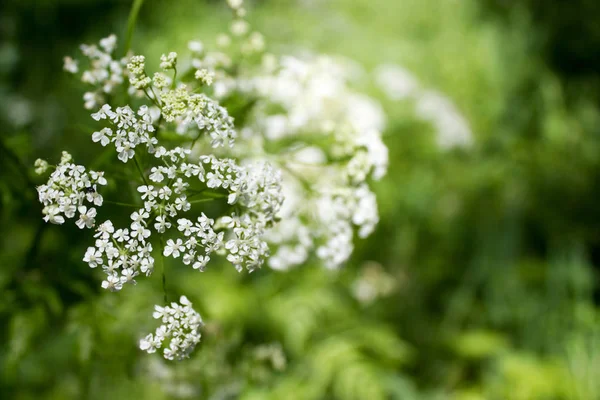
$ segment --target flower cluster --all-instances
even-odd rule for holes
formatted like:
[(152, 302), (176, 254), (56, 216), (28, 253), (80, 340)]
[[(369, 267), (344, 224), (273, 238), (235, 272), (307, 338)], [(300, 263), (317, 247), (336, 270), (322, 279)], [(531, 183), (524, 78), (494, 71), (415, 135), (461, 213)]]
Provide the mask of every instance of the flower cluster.
[(223, 242), (224, 232), (215, 233), (214, 226), (214, 220), (209, 218), (203, 213), (195, 223), (185, 218), (178, 219), (178, 230), (185, 236), (185, 242), (179, 238), (175, 240), (169, 239), (164, 250), (164, 255), (176, 258), (183, 253), (183, 260), (184, 264), (188, 265), (192, 264), (193, 269), (197, 269), (203, 271), (210, 260), (211, 253), (217, 251), (223, 247)]
[(173, 122), (176, 126), (176, 131), (181, 134), (187, 133), (193, 128), (197, 128), (200, 133), (204, 131), (210, 135), (212, 147), (233, 146), (237, 134), (233, 126), (233, 120), (229, 115), (226, 109), (204, 94), (192, 94), (186, 85), (182, 85), (174, 90), (168, 90), (164, 91), (159, 95), (162, 106), (162, 114), (167, 122)]
[[(37, 187), (39, 201), (44, 205), (43, 212), (45, 221), (57, 224), (63, 224), (66, 218), (78, 217), (76, 224), (80, 229), (93, 227), (95, 223), (96, 209), (85, 204), (99, 206), (103, 205), (103, 197), (97, 191), (98, 185), (108, 184), (102, 172), (91, 171), (87, 172), (84, 166), (71, 163), (72, 156), (64, 150), (60, 163), (51, 174), (47, 183)], [(37, 171), (41, 173), (45, 172), (49, 164), (41, 159), (36, 162)]]
[[(264, 239), (266, 225), (273, 225), (283, 200), (281, 189), (281, 174), (266, 163), (258, 163), (245, 166), (238, 166), (233, 159), (219, 159), (213, 156), (201, 156), (198, 164), (183, 162), (177, 166), (173, 165), (154, 168), (150, 179), (158, 183), (170, 174), (173, 181), (178, 173), (185, 178), (196, 178), (206, 184), (207, 189), (221, 189), (227, 192), (224, 196), (230, 206), (241, 208), (243, 214), (239, 215), (233, 214), (222, 217), (216, 222), (202, 214), (195, 223), (183, 217), (177, 220), (177, 230), (183, 234), (183, 238), (169, 239), (163, 255), (177, 258), (182, 254), (185, 265), (192, 265), (194, 269), (204, 270), (213, 252), (227, 253), (227, 258), (239, 271), (244, 267), (250, 271), (261, 266), (268, 253), (268, 246)], [(187, 203), (184, 195), (172, 205), (164, 203), (158, 208), (155, 201), (160, 192), (165, 190), (164, 186), (160, 188), (143, 186), (137, 189), (146, 195), (146, 208), (155, 212), (160, 220), (156, 223), (166, 227), (171, 227), (170, 223), (163, 224), (162, 210), (171, 210), (168, 217), (172, 218), (177, 215), (178, 205), (184, 208)], [(172, 192), (177, 192), (190, 185), (177, 177), (178, 186)], [(214, 230), (228, 230), (230, 239), (224, 241), (225, 231), (218, 232)], [(177, 162), (179, 157), (167, 156), (170, 161)], [(168, 196), (162, 200), (168, 201)]]
[[(145, 68), (145, 58), (141, 56), (134, 56), (127, 65), (130, 83), (134, 89), (144, 90), (146, 94), (159, 107), (161, 116), (167, 122), (175, 124), (175, 130), (181, 134), (187, 133), (192, 127), (196, 127), (200, 133), (205, 131), (211, 138), (213, 148), (226, 145), (232, 146), (237, 135), (233, 125), (233, 120), (229, 115), (226, 109), (203, 93), (193, 93), (189, 87), (182, 83), (173, 89), (170, 78), (162, 73), (155, 73), (153, 79), (146, 75)], [(161, 59), (161, 68), (166, 70), (175, 69), (177, 54), (173, 52), (167, 56), (163, 55)], [(212, 83), (213, 74), (205, 70), (196, 72), (197, 79), (208, 85)]]
[[(283, 270), (303, 263), (314, 253), (329, 268), (339, 267), (352, 255), (354, 236), (367, 237), (378, 222), (377, 204), (368, 183), (385, 175), (388, 163), (387, 149), (380, 137), (385, 121), (379, 104), (349, 87), (354, 70), (349, 64), (327, 57), (277, 57), (263, 53), (265, 45), (262, 35), (251, 30), (242, 0), (227, 0), (234, 16), (229, 32), (216, 38), (221, 51), (206, 51), (199, 41), (190, 42), (191, 61), (170, 52), (160, 58), (161, 71), (148, 76), (145, 56), (137, 55), (118, 62), (111, 58), (117, 41), (114, 35), (102, 40), (98, 46), (82, 46), (82, 51), (91, 60), (91, 69), (84, 72), (81, 80), (96, 87), (96, 91), (86, 93), (86, 107), (98, 110), (90, 116), (102, 125), (91, 136), (92, 141), (105, 147), (114, 144), (121, 169), (138, 173), (137, 182), (128, 175), (131, 191), (123, 190), (114, 205), (136, 208), (123, 227), (114, 217), (100, 224), (82, 260), (92, 268), (104, 271), (103, 289), (118, 291), (141, 275), (150, 276), (154, 269), (154, 248), (161, 256), (180, 260), (192, 269), (203, 271), (214, 256), (222, 256), (239, 271), (260, 269), (274, 249), (270, 267)], [(86, 201), (100, 207), (103, 200), (96, 187), (107, 183), (102, 174), (73, 164), (66, 152), (47, 184), (38, 187), (46, 221), (60, 224), (79, 213), (79, 228), (95, 226), (96, 209), (85, 205)], [(153, 354), (160, 347), (168, 360), (186, 358), (200, 339), (201, 318), (184, 295), (178, 303), (155, 308), (154, 318), (162, 320), (162, 325), (139, 342), (141, 349)], [(118, 106), (105, 103), (104, 94), (114, 92), (119, 85), (133, 103)], [(67, 57), (64, 69), (77, 74), (77, 62)], [(39, 159), (34, 166), (40, 174), (49, 168), (48, 163)], [(236, 123), (226, 108), (229, 103), (240, 117)]]
[[(250, 271), (261, 266), (268, 255), (268, 246), (264, 239), (266, 225), (273, 225), (283, 200), (280, 182), (280, 173), (264, 162), (241, 167), (233, 159), (218, 159), (213, 156), (202, 156), (197, 164), (189, 159), (190, 150), (179, 147), (168, 150), (159, 145), (152, 154), (163, 164), (150, 168), (149, 183), (136, 187), (144, 207), (130, 214), (131, 222), (129, 228), (116, 229), (109, 219), (99, 226), (94, 246), (89, 247), (83, 259), (92, 269), (100, 266), (107, 276), (101, 286), (112, 291), (121, 290), (126, 283), (136, 283), (135, 278), (141, 274), (150, 275), (155, 267), (150, 240), (153, 231), (161, 235), (176, 230), (183, 236), (168, 239), (163, 249), (163, 256), (178, 258), (182, 256), (183, 263), (201, 271), (205, 269), (212, 253), (226, 254), (229, 261), (240, 271), (244, 267)], [(179, 214), (189, 211), (194, 200), (187, 200), (197, 194), (206, 195), (209, 189), (219, 189), (225, 192), (209, 192), (214, 197), (202, 198), (202, 202), (216, 198), (226, 198), (229, 205), (237, 208), (241, 215), (234, 213), (220, 217), (217, 224), (203, 213), (195, 223), (186, 218), (177, 218)], [(194, 189), (200, 184), (205, 184), (201, 189)]]
[(181, 296), (178, 303), (172, 302), (170, 306), (161, 307), (157, 305), (153, 314), (153, 318), (161, 320), (162, 324), (156, 329), (154, 334), (149, 334), (140, 341), (140, 349), (152, 354), (158, 349), (163, 348), (163, 354), (166, 359), (171, 360), (181, 360), (188, 357), (195, 347), (200, 341), (201, 335), (199, 330), (202, 325), (202, 318), (192, 307), (192, 303), (188, 300), (186, 296)]
[(154, 266), (154, 259), (151, 255), (152, 251), (152, 244), (148, 241), (150, 234), (148, 227), (149, 214), (144, 208), (132, 213), (130, 217), (132, 221), (129, 228), (115, 229), (111, 220), (106, 221), (99, 226), (95, 235), (95, 246), (88, 248), (83, 259), (91, 268), (101, 267), (103, 271), (107, 276), (102, 283), (102, 287), (111, 291), (120, 291), (125, 283), (136, 284), (135, 277), (142, 273), (148, 276), (152, 273)]
[[(92, 109), (105, 102), (107, 94), (113, 93), (116, 87), (120, 86), (124, 82), (125, 67), (127, 58), (117, 59), (113, 59), (113, 54), (116, 48), (117, 43), (117, 39), (114, 34), (100, 40), (98, 45), (81, 45), (80, 49), (83, 54), (89, 61), (89, 69), (84, 71), (81, 76), (81, 81), (94, 87), (94, 90), (90, 91), (84, 93), (83, 97), (86, 109)], [(64, 69), (68, 72), (74, 74), (79, 73), (79, 66), (77, 61), (70, 57), (64, 57)]]
[(271, 56), (265, 56), (259, 69), (242, 76), (228, 78), (228, 93), (237, 92), (257, 100), (245, 126), (239, 128), (242, 133), (233, 152), (240, 158), (267, 159), (282, 170), (282, 179), (286, 200), (278, 214), (281, 220), (278, 226), (266, 232), (267, 241), (276, 246), (275, 252), (268, 262), (272, 268), (285, 269), (304, 263), (313, 252), (330, 268), (336, 268), (343, 264), (352, 253), (355, 230), (359, 237), (366, 237), (378, 222), (377, 204), (368, 184), (369, 179), (379, 179), (386, 174), (388, 162), (388, 151), (380, 136), (385, 120), (381, 107), (375, 101), (352, 90), (349, 84), (354, 72), (353, 66), (346, 62), (323, 56), (306, 58), (282, 57), (279, 61)]
[(98, 121), (102, 119), (106, 119), (114, 126), (114, 130), (108, 127), (106, 127), (92, 134), (92, 140), (105, 146), (112, 142), (115, 146), (120, 161), (125, 162), (134, 157), (135, 153), (134, 148), (141, 144), (145, 145), (149, 153), (154, 153), (154, 146), (159, 142), (151, 135), (155, 131), (147, 105), (141, 106), (136, 114), (129, 106), (119, 107), (113, 112), (110, 106), (106, 104), (97, 112), (92, 114), (92, 118)]

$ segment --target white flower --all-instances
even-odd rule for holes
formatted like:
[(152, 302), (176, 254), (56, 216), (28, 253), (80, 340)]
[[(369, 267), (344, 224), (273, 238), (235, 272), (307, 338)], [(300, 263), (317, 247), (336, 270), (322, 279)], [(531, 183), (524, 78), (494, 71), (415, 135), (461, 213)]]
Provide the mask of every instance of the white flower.
[(43, 213), (45, 214), (44, 220), (51, 223), (56, 224), (62, 224), (66, 221), (65, 220), (63, 216), (59, 215), (60, 211), (59, 207), (53, 206), (48, 206), (43, 209)]
[(209, 71), (206, 69), (200, 69), (195, 72), (195, 78), (199, 80), (203, 83), (209, 86), (212, 84), (214, 77), (214, 73)]
[(163, 253), (166, 256), (171, 256), (171, 254), (174, 258), (178, 258), (183, 245), (183, 241), (181, 239), (177, 239), (176, 241), (169, 239), (166, 244)]
[(167, 55), (162, 54), (161, 59), (160, 68), (164, 70), (174, 69), (176, 67), (177, 61), (177, 53), (173, 52), (171, 52)]
[(34, 164), (35, 169), (35, 173), (39, 175), (45, 173), (48, 168), (48, 162), (42, 159), (37, 158)]
[(153, 200), (158, 195), (157, 191), (154, 190), (154, 186), (150, 185), (148, 186), (144, 185), (137, 187), (137, 191), (141, 193), (143, 195), (141, 196), (143, 200)]
[(102, 288), (107, 289), (111, 291), (118, 291), (122, 289), (123, 285), (122, 281), (116, 273), (107, 276), (106, 281), (105, 279), (102, 283)]
[(93, 133), (92, 136), (92, 140), (95, 142), (100, 142), (102, 146), (105, 146), (109, 144), (111, 139), (109, 138), (111, 137), (113, 133), (111, 129), (109, 128), (104, 128), (99, 131)]
[(77, 61), (73, 60), (73, 58), (67, 56), (63, 58), (64, 62), (63, 69), (68, 72), (74, 74), (78, 73), (78, 65)]
[(76, 225), (81, 229), (85, 228), (83, 227), (92, 228), (95, 223), (96, 209), (92, 207), (88, 210), (86, 206), (81, 206), (77, 208), (80, 214), (79, 218), (76, 222)]
[(94, 247), (88, 247), (88, 248), (83, 259), (83, 261), (89, 264), (90, 268), (95, 268), (103, 263), (102, 256), (102, 252)]

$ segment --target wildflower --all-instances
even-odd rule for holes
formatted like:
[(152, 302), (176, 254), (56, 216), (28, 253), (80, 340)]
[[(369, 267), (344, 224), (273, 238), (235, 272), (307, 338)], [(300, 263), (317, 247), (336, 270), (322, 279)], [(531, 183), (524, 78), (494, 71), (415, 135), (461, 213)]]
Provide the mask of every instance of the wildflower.
[(203, 83), (209, 86), (212, 84), (214, 77), (214, 73), (210, 72), (209, 71), (205, 69), (200, 69), (202, 70), (197, 70), (195, 74), (195, 78), (199, 80)]
[(161, 58), (160, 68), (164, 70), (174, 69), (176, 68), (177, 60), (177, 53), (173, 52), (171, 52), (167, 55), (163, 54)]
[(158, 348), (163, 348), (163, 356), (169, 360), (180, 360), (189, 357), (189, 355), (200, 341), (201, 335), (199, 331), (203, 324), (201, 316), (192, 307), (192, 303), (188, 300), (186, 296), (181, 296), (178, 303), (173, 302), (165, 307), (155, 306), (155, 310), (153, 313), (153, 318), (160, 320), (162, 324), (155, 330), (154, 334), (149, 334), (140, 340), (139, 345), (140, 349), (149, 353), (154, 353)]
[(64, 58), (64, 64), (63, 69), (68, 72), (74, 74), (78, 73), (78, 63), (73, 58), (66, 56)]
[[(63, 152), (60, 163), (51, 174), (47, 183), (37, 188), (39, 201), (44, 205), (43, 212), (45, 221), (57, 224), (64, 224), (65, 218), (75, 218), (76, 211), (80, 211), (80, 217), (75, 224), (82, 229), (85, 227), (92, 228), (97, 210), (93, 207), (88, 210), (84, 203), (87, 202), (100, 207), (103, 203), (103, 198), (97, 191), (98, 185), (106, 185), (106, 180), (101, 172), (90, 171), (86, 172), (85, 167), (71, 163), (72, 157), (69, 153)], [(47, 163), (36, 161), (36, 166), (39, 170), (47, 168)]]
[(35, 169), (35, 173), (39, 175), (43, 174), (47, 170), (49, 165), (47, 161), (37, 158), (34, 164)]
[(177, 239), (176, 241), (169, 239), (166, 244), (163, 253), (166, 256), (171, 256), (171, 254), (174, 258), (178, 258), (180, 254), (180, 250), (182, 249), (182, 245), (183, 243), (181, 239)]
[(93, 227), (95, 223), (96, 209), (92, 207), (88, 210), (86, 206), (79, 206), (78, 210), (80, 214), (79, 218), (76, 222), (76, 224), (81, 230), (85, 227), (89, 228)]

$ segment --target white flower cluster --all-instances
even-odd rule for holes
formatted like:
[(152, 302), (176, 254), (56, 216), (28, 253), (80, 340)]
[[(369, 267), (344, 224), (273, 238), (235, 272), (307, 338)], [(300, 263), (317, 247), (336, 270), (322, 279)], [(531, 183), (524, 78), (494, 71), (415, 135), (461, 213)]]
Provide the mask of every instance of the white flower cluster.
[[(91, 61), (91, 69), (83, 74), (82, 81), (96, 86), (96, 92), (86, 93), (86, 108), (102, 105), (92, 118), (106, 124), (92, 135), (92, 141), (104, 146), (114, 144), (119, 160), (126, 164), (132, 157), (140, 180), (131, 203), (112, 202), (136, 208), (126, 226), (117, 229), (110, 219), (100, 225), (83, 258), (90, 268), (101, 268), (106, 275), (101, 287), (117, 292), (143, 274), (148, 276), (154, 271), (153, 247), (160, 241), (161, 256), (179, 259), (196, 270), (203, 271), (214, 255), (224, 256), (239, 271), (262, 267), (274, 244), (275, 252), (269, 263), (275, 269), (285, 269), (304, 263), (313, 253), (329, 268), (339, 267), (352, 255), (354, 236), (367, 237), (378, 222), (377, 204), (368, 182), (381, 178), (387, 171), (388, 153), (380, 135), (386, 121), (378, 103), (350, 89), (352, 67), (328, 57), (281, 57), (263, 54), (261, 65), (255, 65), (265, 45), (262, 35), (249, 29), (242, 0), (227, 0), (235, 18), (228, 33), (217, 38), (217, 45), (232, 52), (205, 52), (202, 42), (190, 42), (191, 64), (172, 52), (161, 56), (162, 71), (147, 75), (144, 55), (128, 57), (128, 62), (111, 59), (117, 39), (110, 35), (97, 46), (82, 46), (82, 51)], [(38, 188), (47, 222), (62, 223), (79, 211), (78, 227), (94, 227), (95, 209), (82, 205), (85, 200), (99, 206), (103, 201), (95, 186), (106, 184), (103, 175), (72, 164), (66, 154), (47, 184)], [(184, 295), (178, 303), (156, 308), (153, 316), (163, 324), (140, 341), (140, 348), (152, 354), (161, 347), (167, 360), (186, 358), (199, 341), (202, 320)], [(112, 107), (102, 97), (121, 84), (124, 92), (146, 98), (147, 105)], [(223, 104), (240, 96), (242, 100), (235, 111), (243, 116), (238, 135), (227, 109), (214, 99), (221, 99)], [(65, 58), (65, 69), (74, 74), (79, 70), (76, 61)], [(216, 202), (209, 207), (191, 214), (193, 203)], [(189, 143), (189, 148), (164, 146), (170, 140)], [(36, 171), (43, 172), (49, 165), (42, 160), (35, 163)]]
[(252, 215), (265, 224), (271, 223), (275, 220), (283, 202), (283, 196), (281, 192), (281, 171), (274, 168), (268, 162), (258, 162), (244, 166), (238, 166), (233, 159), (218, 159), (213, 156), (201, 156), (202, 163), (209, 165), (211, 171), (206, 174), (207, 186), (214, 189), (221, 188), (229, 191), (228, 204), (242, 204)]
[[(213, 148), (227, 145), (232, 146), (237, 135), (233, 125), (233, 121), (225, 108), (221, 106), (214, 100), (202, 93), (194, 93), (184, 84), (180, 84), (175, 89), (171, 88), (170, 79), (162, 73), (155, 73), (153, 80), (145, 74), (145, 58), (141, 56), (134, 56), (127, 65), (130, 82), (133, 88), (145, 90), (146, 95), (152, 99), (158, 106), (162, 117), (165, 121), (176, 124), (175, 130), (181, 134), (188, 133), (191, 127), (196, 127), (200, 133), (205, 132), (211, 136)], [(162, 55), (161, 68), (167, 70), (176, 68), (177, 54), (172, 52), (168, 56)], [(207, 85), (212, 84), (213, 74), (207, 70), (203, 70), (195, 75)]]
[[(84, 103), (86, 109), (92, 109), (105, 102), (107, 94), (113, 93), (114, 89), (123, 83), (125, 71), (126, 58), (118, 60), (113, 58), (113, 54), (117, 44), (117, 39), (114, 34), (100, 40), (98, 45), (81, 45), (80, 48), (84, 56), (88, 58), (89, 62), (89, 69), (84, 71), (81, 76), (81, 81), (94, 87), (94, 90), (86, 92), (83, 97)], [(75, 74), (79, 72), (78, 62), (70, 57), (64, 57), (64, 69), (68, 72)]]
[(115, 146), (120, 161), (125, 162), (134, 157), (135, 153), (134, 148), (141, 144), (145, 145), (149, 153), (154, 153), (154, 147), (158, 142), (156, 138), (152, 135), (155, 130), (147, 105), (141, 106), (136, 114), (129, 106), (119, 107), (113, 112), (110, 105), (106, 104), (97, 112), (92, 114), (92, 118), (99, 122), (102, 119), (106, 119), (114, 126), (114, 130), (108, 127), (106, 127), (92, 134), (92, 140), (105, 146), (112, 142)]
[(178, 303), (172, 302), (170, 306), (161, 307), (157, 305), (153, 314), (153, 318), (161, 320), (162, 324), (156, 329), (154, 334), (149, 334), (139, 342), (140, 349), (149, 353), (154, 353), (158, 349), (163, 348), (163, 354), (166, 359), (171, 360), (181, 360), (187, 358), (200, 341), (201, 335), (199, 330), (203, 324), (201, 316), (192, 307), (192, 303), (188, 300), (186, 296), (181, 296)]
[(204, 131), (208, 133), (212, 139), (211, 143), (212, 147), (233, 146), (237, 134), (233, 125), (233, 120), (229, 115), (226, 109), (210, 98), (202, 93), (196, 94), (189, 91), (186, 85), (180, 85), (176, 90), (164, 90), (159, 96), (162, 106), (162, 114), (167, 122), (173, 122), (176, 126), (176, 131), (181, 134), (188, 133), (192, 127), (196, 127), (201, 134)]
[[(150, 240), (153, 230), (162, 235), (176, 229), (184, 236), (168, 239), (162, 255), (182, 259), (185, 264), (203, 272), (213, 253), (224, 254), (239, 272), (245, 267), (250, 271), (261, 266), (268, 255), (268, 246), (263, 237), (266, 227), (273, 224), (283, 201), (280, 182), (282, 176), (267, 163), (258, 163), (247, 166), (238, 166), (233, 159), (218, 159), (213, 156), (202, 156), (197, 164), (188, 161), (190, 150), (179, 147), (169, 150), (159, 145), (153, 155), (164, 164), (152, 167), (149, 176), (150, 184), (139, 185), (137, 189), (144, 206), (132, 214), (130, 227), (116, 230), (110, 220), (101, 224), (96, 235), (95, 246), (89, 247), (83, 259), (92, 269), (101, 266), (107, 277), (102, 283), (102, 287), (114, 291), (121, 290), (126, 283), (135, 283), (135, 277), (142, 273), (149, 276), (155, 267)], [(208, 189), (222, 190), (226, 193), (211, 191), (214, 196), (226, 198), (229, 205), (238, 208), (242, 215), (234, 213), (220, 217), (217, 224), (203, 213), (195, 223), (186, 218), (176, 219), (180, 213), (190, 211), (192, 203), (187, 199), (197, 194), (207, 195)], [(205, 184), (205, 188), (195, 191), (191, 188), (199, 182)]]
[(96, 238), (94, 247), (88, 247), (83, 259), (92, 268), (100, 267), (107, 276), (102, 283), (102, 287), (111, 291), (120, 291), (125, 283), (136, 284), (135, 277), (142, 273), (148, 276), (152, 273), (154, 266), (154, 259), (151, 255), (152, 245), (148, 240), (150, 236), (150, 231), (147, 227), (149, 214), (144, 208), (132, 213), (130, 217), (132, 221), (129, 228), (115, 230), (113, 224), (110, 220), (106, 221), (99, 226), (94, 237)]
[[(77, 225), (80, 229), (93, 227), (95, 223), (96, 209), (85, 205), (85, 201), (90, 205), (99, 206), (103, 205), (103, 197), (97, 191), (98, 185), (108, 184), (102, 172), (91, 171), (87, 172), (84, 166), (71, 163), (72, 156), (64, 150), (60, 163), (51, 174), (47, 183), (37, 187), (39, 201), (44, 205), (43, 212), (45, 221), (55, 224), (64, 224), (65, 218), (73, 218), (78, 215)], [(38, 172), (43, 173), (48, 167), (48, 163), (42, 160), (36, 161)]]
[(375, 71), (375, 78), (378, 85), (390, 100), (397, 101), (408, 99), (413, 101), (415, 105), (415, 113), (418, 118), (433, 125), (437, 134), (437, 144), (443, 150), (448, 150), (454, 148), (467, 148), (473, 145), (474, 138), (467, 120), (458, 110), (450, 98), (436, 91), (422, 89), (417, 79), (409, 71), (398, 65), (386, 64), (379, 66)]
[[(258, 163), (247, 166), (238, 166), (233, 159), (218, 159), (213, 156), (201, 156), (198, 164), (183, 162), (177, 165), (154, 167), (150, 179), (158, 183), (170, 174), (173, 181), (178, 173), (186, 178), (193, 177), (206, 184), (208, 189), (222, 189), (228, 192), (227, 203), (232, 206), (241, 206), (243, 214), (239, 215), (233, 214), (220, 217), (217, 223), (203, 214), (196, 224), (185, 218), (177, 219), (177, 229), (183, 234), (183, 238), (169, 239), (163, 255), (178, 258), (181, 254), (185, 265), (191, 265), (195, 269), (204, 270), (213, 252), (227, 253), (227, 258), (240, 272), (244, 267), (251, 271), (263, 264), (265, 258), (269, 253), (267, 244), (264, 240), (265, 228), (275, 222), (283, 200), (281, 189), (281, 174), (266, 163)], [(143, 186), (137, 189), (146, 195), (146, 208), (158, 214), (156, 225), (171, 227), (165, 225), (162, 210), (170, 211), (168, 216), (172, 218), (177, 215), (178, 203), (183, 209), (188, 203), (184, 194), (172, 206), (164, 203), (158, 208), (154, 200), (165, 187), (157, 188)], [(177, 186), (172, 191), (176, 193), (189, 185), (180, 178), (176, 179)], [(225, 229), (230, 231), (230, 238), (225, 241), (223, 231), (217, 233), (214, 229)], [(178, 160), (169, 155), (168, 159), (174, 162)]]
[[(203, 213), (195, 223), (185, 218), (178, 219), (178, 230), (185, 236), (185, 242), (179, 238), (175, 240), (169, 239), (164, 250), (164, 255), (178, 258), (182, 252), (184, 264), (188, 265), (192, 264), (193, 269), (197, 269), (203, 271), (210, 260), (210, 254), (222, 248), (223, 242), (224, 232), (216, 233), (214, 229), (214, 220), (209, 218)], [(198, 249), (203, 248), (203, 255)]]
[[(349, 84), (353, 71), (352, 66), (329, 57), (320, 56), (306, 58), (284, 57), (278, 62), (269, 56), (260, 71), (243, 76), (231, 78), (229, 90), (237, 90), (257, 100), (246, 126), (240, 128), (242, 133), (238, 145), (233, 150), (238, 157), (253, 159), (266, 158), (283, 170), (282, 179), (286, 198), (283, 209), (278, 213), (282, 220), (275, 228), (266, 232), (267, 241), (277, 246), (268, 263), (275, 269), (285, 269), (304, 263), (313, 252), (331, 269), (343, 264), (352, 253), (355, 230), (361, 238), (371, 233), (378, 221), (377, 205), (374, 194), (369, 190), (368, 179), (379, 179), (386, 174), (388, 162), (388, 151), (380, 136), (385, 120), (381, 107), (375, 101), (352, 90)], [(267, 149), (275, 149), (280, 154), (264, 154)]]

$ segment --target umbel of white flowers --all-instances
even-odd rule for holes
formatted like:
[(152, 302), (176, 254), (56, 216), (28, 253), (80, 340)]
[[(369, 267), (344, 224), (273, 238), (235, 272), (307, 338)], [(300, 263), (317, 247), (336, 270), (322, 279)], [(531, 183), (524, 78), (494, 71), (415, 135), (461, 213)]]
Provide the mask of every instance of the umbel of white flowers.
[[(283, 270), (305, 263), (313, 253), (327, 268), (338, 268), (352, 255), (354, 236), (367, 237), (379, 221), (375, 196), (370, 188), (370, 180), (380, 179), (387, 171), (388, 153), (380, 135), (386, 121), (378, 103), (352, 90), (349, 84), (355, 69), (350, 63), (328, 57), (276, 57), (265, 52), (264, 38), (247, 24), (242, 0), (227, 0), (235, 18), (228, 34), (220, 34), (216, 41), (220, 51), (208, 51), (200, 41), (190, 41), (191, 60), (180, 61), (176, 52), (164, 53), (159, 63), (163, 71), (147, 75), (145, 56), (128, 54), (124, 59), (112, 58), (118, 41), (113, 34), (97, 44), (80, 46), (90, 66), (81, 73), (81, 80), (91, 88), (84, 96), (85, 108), (97, 110), (90, 116), (101, 125), (91, 136), (92, 142), (113, 149), (119, 165), (134, 164), (141, 177), (133, 201), (137, 207), (124, 227), (108, 218), (97, 224), (103, 202), (100, 187), (108, 182), (103, 174), (72, 163), (67, 152), (46, 183), (38, 188), (45, 221), (62, 225), (66, 218), (76, 218), (78, 228), (96, 228), (93, 241), (82, 258), (91, 267), (106, 274), (101, 287), (115, 292), (153, 273), (156, 254), (154, 247), (160, 238), (160, 257), (172, 257), (202, 272), (215, 255), (223, 256), (239, 271), (251, 271), (262, 266), (268, 258), (271, 268)], [(184, 295), (179, 303), (157, 307), (154, 316), (164, 323), (140, 342), (141, 349), (150, 352), (162, 347), (166, 359), (180, 359), (188, 355), (200, 339), (201, 318)], [(232, 97), (249, 100), (239, 127), (221, 103)], [(221, 203), (222, 214), (207, 216), (201, 207), (193, 219), (189, 215), (196, 203), (210, 200)], [(133, 103), (119, 106), (104, 103), (119, 88)], [(67, 56), (64, 69), (73, 74), (79, 73), (79, 62)], [(51, 168), (45, 160), (36, 160), (35, 167), (40, 174)], [(190, 144), (169, 148), (166, 144), (177, 134), (176, 142)], [(243, 61), (244, 68), (231, 68), (235, 61)]]
[(153, 314), (153, 318), (161, 320), (162, 324), (156, 329), (154, 334), (149, 334), (139, 342), (140, 349), (153, 354), (157, 349), (162, 348), (164, 357), (169, 360), (181, 360), (189, 356), (189, 355), (200, 341), (201, 335), (199, 330), (202, 325), (202, 319), (198, 313), (192, 308), (192, 303), (188, 300), (186, 296), (181, 296), (178, 304), (174, 302), (164, 307), (156, 306)]

